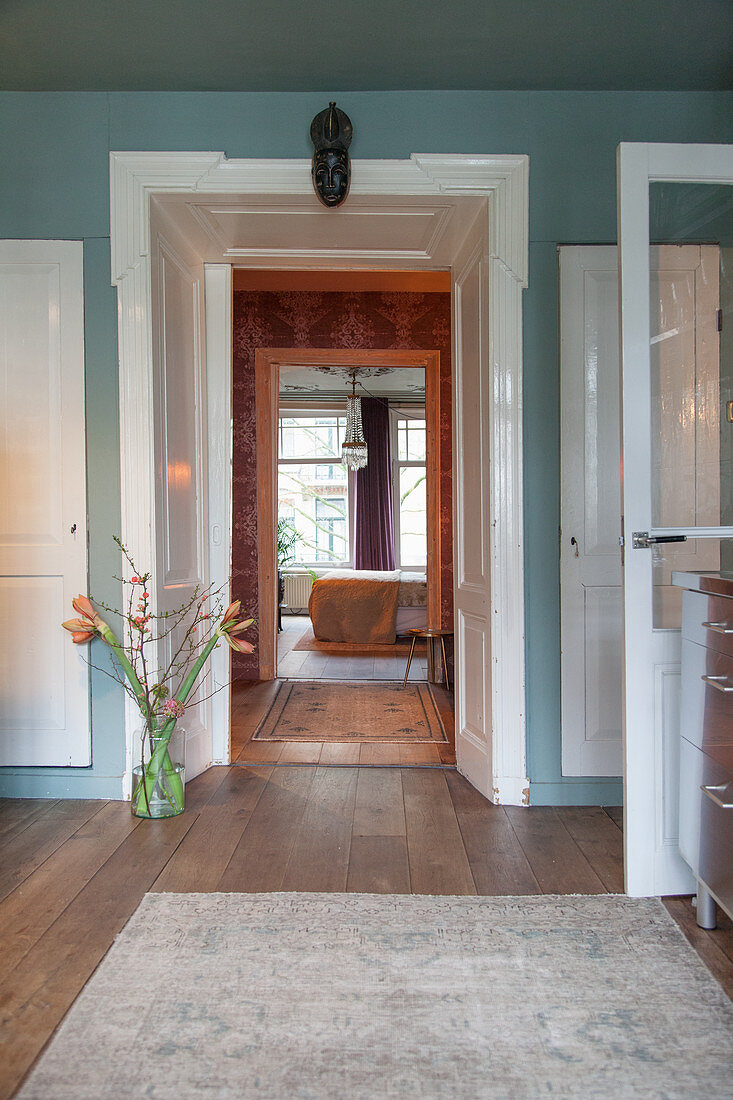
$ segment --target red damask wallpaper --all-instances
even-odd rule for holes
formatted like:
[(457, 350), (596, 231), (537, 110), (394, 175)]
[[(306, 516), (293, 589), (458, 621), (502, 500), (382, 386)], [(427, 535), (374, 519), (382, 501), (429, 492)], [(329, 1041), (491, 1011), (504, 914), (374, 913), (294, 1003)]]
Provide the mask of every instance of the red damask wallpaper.
[[(441, 357), (441, 534), (442, 615), (444, 628), (452, 625), (452, 507), (450, 294), (438, 293), (319, 292), (315, 291), (280, 292), (234, 291), (233, 320), (233, 592), (247, 613), (257, 617), (257, 515), (256, 422), (254, 366), (256, 348), (278, 347), (370, 349), (438, 349)], [(234, 679), (251, 679), (257, 676), (257, 655), (232, 655), (232, 674)], [(256, 627), (247, 637), (256, 643)]]

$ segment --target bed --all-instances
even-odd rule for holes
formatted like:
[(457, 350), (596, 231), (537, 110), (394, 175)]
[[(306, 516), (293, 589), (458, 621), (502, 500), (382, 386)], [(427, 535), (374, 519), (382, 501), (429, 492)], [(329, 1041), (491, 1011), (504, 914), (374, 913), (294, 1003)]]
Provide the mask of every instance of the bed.
[(322, 641), (342, 641), (348, 643), (394, 644), (397, 635), (407, 633), (410, 628), (423, 628), (427, 626), (427, 578), (425, 574), (398, 570), (390, 571), (375, 571), (344, 569), (323, 571), (314, 581), (308, 607), (315, 637)]

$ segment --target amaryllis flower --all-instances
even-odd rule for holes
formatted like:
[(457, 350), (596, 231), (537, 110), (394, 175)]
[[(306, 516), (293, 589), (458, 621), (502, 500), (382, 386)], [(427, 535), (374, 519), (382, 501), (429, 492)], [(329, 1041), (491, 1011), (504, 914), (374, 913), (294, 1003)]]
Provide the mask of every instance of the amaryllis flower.
[(81, 644), (90, 640), (94, 637), (100, 620), (93, 606), (87, 597), (79, 595), (72, 601), (72, 605), (79, 614), (79, 619), (71, 619), (62, 623), (63, 628), (72, 633), (72, 641), (76, 644)]
[(96, 612), (90, 600), (82, 594), (72, 600), (72, 605), (76, 611), (88, 619), (92, 621), (96, 620), (97, 616)]
[(241, 633), (254, 623), (254, 618), (241, 621), (226, 631), (231, 635), (235, 635)]
[(249, 653), (254, 651), (254, 646), (245, 640), (234, 636), (249, 628), (255, 620), (251, 618), (238, 623), (237, 619), (241, 606), (241, 601), (238, 600), (229, 605), (223, 616), (216, 633), (218, 637), (222, 637), (235, 652)]
[(226, 632), (223, 636), (230, 648), (236, 652), (246, 653), (250, 653), (254, 652), (254, 646), (249, 642), (242, 638), (232, 637)]
[(222, 618), (220, 625), (223, 628), (227, 623), (232, 622), (237, 619), (241, 606), (241, 601), (238, 600), (231, 603), (226, 610)]

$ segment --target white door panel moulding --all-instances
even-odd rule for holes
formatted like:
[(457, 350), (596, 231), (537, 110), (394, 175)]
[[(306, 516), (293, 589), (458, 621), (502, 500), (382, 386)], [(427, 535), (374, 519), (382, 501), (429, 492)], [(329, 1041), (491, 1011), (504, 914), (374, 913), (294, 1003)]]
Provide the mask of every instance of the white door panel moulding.
[[(466, 220), (466, 203), (475, 198), (486, 222), (487, 322), (490, 377), (487, 381), (491, 472), (489, 521), (491, 596), (491, 713), (485, 725), (491, 740), (491, 789), (485, 792), (496, 801), (527, 802), (525, 753), (522, 438), (522, 329), (521, 290), (527, 283), (528, 245), (528, 158), (524, 156), (474, 156), (413, 154), (409, 160), (353, 161), (350, 197), (371, 196), (387, 204), (424, 212), (426, 196), (438, 196), (441, 206), (452, 205)], [(217, 196), (226, 202), (241, 201), (241, 196), (290, 196), (302, 207), (305, 195), (312, 198), (314, 215), (321, 210), (312, 190), (309, 160), (228, 160), (223, 153), (117, 152), (110, 153), (112, 281), (118, 287), (123, 538), (137, 560), (155, 569), (154, 460), (150, 259), (150, 199)], [(407, 260), (416, 267), (452, 266), (464, 240), (452, 238), (448, 229), (441, 239), (452, 255), (446, 265), (435, 254), (441, 234), (435, 233), (418, 255), (395, 238), (393, 247), (376, 253), (341, 246), (329, 257), (285, 248), (267, 252), (267, 266), (398, 268)], [(131, 707), (127, 713), (128, 754), (137, 717)], [(208, 263), (230, 262), (231, 256), (206, 254)], [(262, 266), (264, 256), (250, 256), (248, 266)], [(457, 215), (449, 219), (457, 231), (464, 224)], [(237, 256), (238, 262), (247, 266), (247, 255)]]

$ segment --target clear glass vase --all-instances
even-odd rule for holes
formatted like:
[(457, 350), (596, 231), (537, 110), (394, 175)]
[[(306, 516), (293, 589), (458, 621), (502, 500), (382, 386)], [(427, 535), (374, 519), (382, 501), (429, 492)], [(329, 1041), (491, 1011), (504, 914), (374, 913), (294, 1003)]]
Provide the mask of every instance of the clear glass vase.
[(177, 724), (169, 737), (141, 732), (143, 748), (142, 763), (133, 768), (133, 786), (131, 807), (132, 815), (152, 819), (171, 817), (182, 813), (185, 807), (185, 730)]

